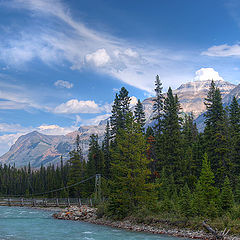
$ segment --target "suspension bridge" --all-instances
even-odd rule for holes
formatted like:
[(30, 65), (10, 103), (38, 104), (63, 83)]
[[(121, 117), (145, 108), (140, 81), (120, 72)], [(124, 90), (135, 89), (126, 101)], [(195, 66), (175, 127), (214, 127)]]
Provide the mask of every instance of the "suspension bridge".
[[(86, 205), (91, 206), (95, 205), (98, 201), (103, 201), (101, 194), (101, 174), (97, 174), (74, 184), (45, 192), (39, 193), (34, 193), (30, 195), (32, 196), (27, 198), (21, 195), (10, 195), (0, 196), (0, 206), (19, 206), (24, 207), (22, 206), (35, 207), (62, 207), (79, 206)], [(40, 196), (46, 196), (47, 194), (59, 192), (66, 189), (70, 189), (71, 188), (89, 181), (95, 177), (95, 181), (94, 194), (90, 196), (92, 197), (86, 198), (44, 198)]]

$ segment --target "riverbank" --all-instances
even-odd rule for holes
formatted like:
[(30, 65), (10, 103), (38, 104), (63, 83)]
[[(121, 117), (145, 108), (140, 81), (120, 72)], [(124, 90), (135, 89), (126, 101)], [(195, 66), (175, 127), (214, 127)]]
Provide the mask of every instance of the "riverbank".
[[(161, 234), (170, 235), (176, 237), (180, 237), (196, 239), (215, 239), (217, 237), (202, 230), (196, 231), (188, 229), (171, 228), (171, 226), (167, 227), (162, 227), (161, 224), (139, 224), (131, 220), (115, 221), (104, 218), (97, 218), (97, 208), (90, 208), (86, 206), (81, 207), (73, 207), (62, 209), (56, 213), (52, 214), (55, 219), (69, 220), (78, 221), (82, 221), (100, 225), (103, 225), (126, 230), (138, 232), (145, 232), (155, 234)], [(240, 240), (240, 236), (227, 236), (223, 239), (228, 240)]]

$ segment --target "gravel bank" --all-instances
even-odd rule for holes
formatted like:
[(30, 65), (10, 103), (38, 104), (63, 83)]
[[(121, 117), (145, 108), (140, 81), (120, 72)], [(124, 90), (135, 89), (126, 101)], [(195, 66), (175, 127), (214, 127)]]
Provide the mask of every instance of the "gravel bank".
[[(98, 219), (96, 213), (97, 208), (90, 208), (86, 206), (80, 207), (71, 207), (63, 209), (53, 214), (53, 217), (57, 219), (79, 221), (83, 221), (95, 224), (108, 226), (132, 231), (141, 232), (146, 232), (156, 234), (164, 234), (173, 236), (178, 237), (190, 238), (195, 239), (216, 239), (212, 234), (209, 234), (203, 231), (194, 231), (187, 229), (167, 229), (150, 225), (142, 224), (138, 224), (128, 221), (113, 221), (106, 219), (102, 218)], [(225, 240), (240, 240), (240, 237), (234, 236), (225, 237)]]

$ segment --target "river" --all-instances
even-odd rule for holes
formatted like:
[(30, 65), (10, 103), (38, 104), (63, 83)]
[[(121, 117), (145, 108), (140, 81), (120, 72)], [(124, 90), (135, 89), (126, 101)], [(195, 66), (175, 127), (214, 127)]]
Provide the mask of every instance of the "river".
[(109, 227), (96, 225), (82, 222), (78, 222), (62, 220), (56, 220), (51, 217), (52, 212), (48, 211), (17, 207), (6, 207), (0, 206), (0, 240), (129, 240), (157, 240), (155, 239), (164, 240), (170, 240), (185, 239), (160, 235), (156, 235), (144, 233), (138, 233), (116, 229)]

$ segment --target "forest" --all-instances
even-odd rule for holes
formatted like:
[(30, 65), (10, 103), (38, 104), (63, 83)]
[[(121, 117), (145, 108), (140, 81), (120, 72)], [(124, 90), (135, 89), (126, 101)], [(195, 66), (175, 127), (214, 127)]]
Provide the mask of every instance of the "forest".
[[(220, 91), (213, 81), (205, 99), (206, 111), (204, 115), (205, 130), (199, 133), (192, 114), (188, 115), (181, 112), (181, 107), (177, 95), (174, 95), (170, 87), (165, 96), (162, 91), (162, 84), (158, 76), (156, 76), (155, 85), (155, 94), (152, 123), (145, 129), (146, 121), (142, 103), (140, 99), (132, 112), (130, 108), (130, 99), (128, 91), (123, 87), (116, 93), (112, 109), (112, 114), (106, 126), (104, 140), (100, 143), (97, 135), (91, 135), (89, 142), (88, 160), (84, 159), (81, 148), (79, 137), (76, 138), (75, 147), (69, 154), (69, 160), (56, 166), (43, 166), (39, 169), (31, 169), (30, 165), (20, 169), (13, 166), (4, 165), (0, 167), (0, 195), (5, 196), (20, 196), (31, 197), (38, 193), (45, 193), (41, 196), (50, 197), (77, 197), (86, 198), (92, 195), (94, 191), (94, 178), (84, 184), (80, 184), (70, 188), (64, 188), (99, 173), (102, 177), (102, 197), (106, 200), (98, 206), (101, 214), (114, 219), (122, 219), (133, 215), (140, 221), (145, 221), (150, 216), (173, 217), (181, 219), (207, 218), (212, 219), (225, 218), (227, 222), (238, 220), (240, 215), (240, 105), (234, 96), (230, 105), (225, 107), (223, 105)], [(47, 193), (52, 190), (63, 187), (61, 191)]]

